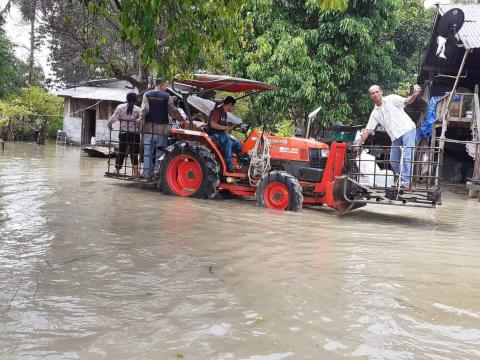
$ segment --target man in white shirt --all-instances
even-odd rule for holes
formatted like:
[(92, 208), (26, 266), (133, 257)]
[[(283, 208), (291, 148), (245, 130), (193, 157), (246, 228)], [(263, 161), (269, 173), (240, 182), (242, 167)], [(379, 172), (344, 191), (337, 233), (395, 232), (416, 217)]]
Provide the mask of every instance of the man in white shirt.
[[(401, 188), (409, 188), (411, 179), (411, 162), (414, 156), (414, 151), (416, 135), (416, 127), (414, 123), (404, 110), (404, 107), (413, 103), (421, 91), (420, 87), (416, 85), (412, 95), (406, 98), (394, 94), (383, 97), (383, 93), (381, 87), (377, 85), (372, 85), (369, 89), (369, 98), (376, 104), (370, 116), (368, 123), (359, 140), (357, 151), (359, 152), (361, 146), (378, 125), (382, 125), (392, 140), (392, 147), (390, 157), (391, 164), (395, 174), (400, 174), (400, 164), (402, 165), (401, 172)], [(402, 156), (402, 148), (403, 146), (403, 159)]]

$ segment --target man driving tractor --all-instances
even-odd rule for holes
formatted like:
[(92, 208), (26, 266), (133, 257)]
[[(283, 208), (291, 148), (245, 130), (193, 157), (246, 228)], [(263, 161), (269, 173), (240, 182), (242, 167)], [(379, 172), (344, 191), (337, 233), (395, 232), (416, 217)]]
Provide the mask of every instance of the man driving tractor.
[(240, 162), (248, 162), (248, 158), (242, 153), (242, 144), (237, 140), (227, 134), (226, 131), (230, 130), (234, 127), (228, 123), (227, 117), (227, 113), (231, 112), (235, 107), (236, 101), (232, 96), (227, 96), (223, 102), (223, 106), (216, 107), (211, 111), (209, 117), (206, 129), (207, 134), (222, 147), (226, 162), (228, 172), (234, 172), (234, 166), (231, 154), (236, 153)]

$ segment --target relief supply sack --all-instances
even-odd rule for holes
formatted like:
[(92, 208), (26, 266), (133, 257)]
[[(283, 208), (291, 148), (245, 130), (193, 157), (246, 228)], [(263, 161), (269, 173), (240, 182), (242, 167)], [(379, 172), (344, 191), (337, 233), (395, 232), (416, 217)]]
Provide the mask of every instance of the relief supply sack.
[(359, 183), (364, 186), (373, 187), (391, 187), (394, 183), (394, 173), (389, 170), (381, 170), (379, 166), (376, 164), (376, 160), (374, 156), (368, 154), (368, 150), (363, 150), (360, 155), (356, 157), (356, 161), (359, 172), (361, 174), (359, 178)]

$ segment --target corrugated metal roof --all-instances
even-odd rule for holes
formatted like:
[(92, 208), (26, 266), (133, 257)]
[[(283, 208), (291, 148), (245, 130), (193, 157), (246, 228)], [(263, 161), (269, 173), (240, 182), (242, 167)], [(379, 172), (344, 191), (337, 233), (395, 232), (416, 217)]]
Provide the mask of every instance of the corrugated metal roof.
[(126, 95), (130, 92), (134, 92), (134, 90), (125, 88), (118, 88), (96, 87), (81, 86), (79, 87), (71, 88), (58, 91), (57, 96), (97, 100), (107, 100), (121, 102), (126, 102)]
[[(122, 89), (118, 88), (94, 87), (80, 86), (79, 87), (71, 88), (58, 91), (56, 95), (64, 97), (69, 97), (96, 100), (105, 100), (121, 102), (126, 102), (126, 96), (129, 92), (133, 92), (134, 90), (126, 88)], [(202, 98), (192, 94), (188, 99), (189, 104), (204, 114), (208, 116), (215, 105), (214, 101)], [(233, 124), (242, 124), (242, 119), (230, 113), (227, 113), (228, 121)]]
[(464, 45), (466, 49), (480, 48), (480, 4), (440, 4), (439, 7), (439, 12), (442, 16), (449, 10), (455, 8), (459, 8), (464, 12), (465, 16), (465, 21), (462, 27), (458, 33), (457, 37)]

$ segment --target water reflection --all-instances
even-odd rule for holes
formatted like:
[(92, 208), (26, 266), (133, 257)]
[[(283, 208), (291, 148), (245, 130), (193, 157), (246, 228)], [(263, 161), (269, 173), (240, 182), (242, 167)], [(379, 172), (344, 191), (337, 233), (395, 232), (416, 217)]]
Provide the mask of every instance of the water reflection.
[(1, 358), (95, 359), (99, 358), (268, 359), (368, 358), (373, 359), (451, 358), (470, 359), (479, 357), (480, 327), (478, 248), (480, 231), (478, 225), (479, 203), (446, 193), (444, 205), (435, 210), (369, 206), (341, 218), (325, 208), (306, 209), (300, 214), (281, 213), (257, 208), (253, 202), (235, 199), (208, 201), (163, 196), (155, 190), (104, 178), (105, 160), (82, 157), (76, 148), (7, 143), (6, 151), (0, 154), (0, 323)]

